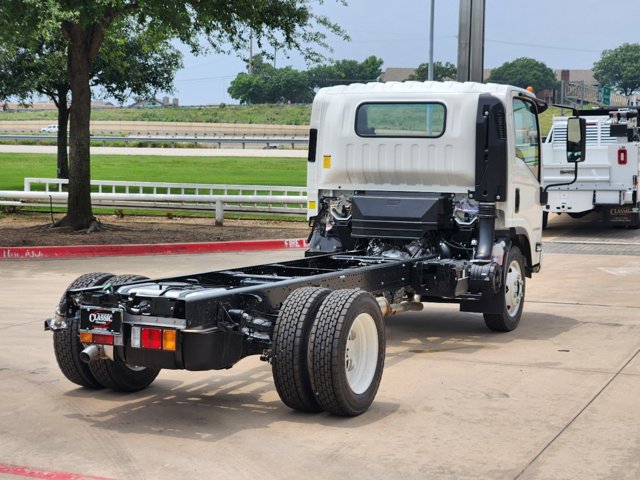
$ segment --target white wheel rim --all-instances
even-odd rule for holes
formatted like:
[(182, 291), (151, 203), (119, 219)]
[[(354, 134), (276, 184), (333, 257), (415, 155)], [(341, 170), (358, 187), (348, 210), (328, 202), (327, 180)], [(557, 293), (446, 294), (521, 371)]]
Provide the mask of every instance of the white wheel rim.
[(376, 372), (378, 355), (378, 334), (376, 324), (372, 316), (367, 313), (362, 313), (357, 316), (352, 325), (347, 338), (345, 357), (345, 370), (348, 383), (353, 392), (357, 394), (362, 394), (369, 388)]
[(508, 268), (505, 283), (505, 301), (507, 312), (510, 317), (516, 316), (523, 298), (524, 292), (524, 283), (520, 265), (517, 261), (512, 261)]

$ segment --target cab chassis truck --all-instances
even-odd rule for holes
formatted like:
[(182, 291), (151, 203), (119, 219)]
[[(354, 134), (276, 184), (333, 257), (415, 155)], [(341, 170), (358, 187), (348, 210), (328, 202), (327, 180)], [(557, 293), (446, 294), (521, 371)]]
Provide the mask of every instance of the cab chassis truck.
[(85, 274), (74, 281), (64, 293), (53, 317), (45, 321), (45, 329), (53, 331), (54, 353), (63, 375), (82, 387), (134, 391), (147, 387), (162, 369), (209, 370), (226, 369), (250, 354), (270, 363), (277, 392), (286, 406), (299, 411), (354, 416), (365, 412), (373, 401), (381, 380), (385, 355), (384, 316), (422, 308), (425, 302), (458, 303), (461, 311), (482, 313), (488, 329), (505, 333), (518, 327), (525, 299), (525, 278), (540, 270), (542, 255), (542, 206), (547, 202), (541, 186), (537, 113), (546, 107), (527, 92), (515, 87), (469, 83), (410, 82), (329, 87), (319, 91), (313, 103), (308, 161), (309, 248), (302, 259), (150, 280), (137, 275)]

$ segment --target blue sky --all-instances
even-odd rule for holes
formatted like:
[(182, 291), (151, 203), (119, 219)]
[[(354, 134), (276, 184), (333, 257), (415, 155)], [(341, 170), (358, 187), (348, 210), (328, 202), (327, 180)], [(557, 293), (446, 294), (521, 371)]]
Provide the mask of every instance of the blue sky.
[[(598, 1), (594, 0), (486, 0), (485, 47), (485, 67), (492, 68), (519, 57), (530, 57), (542, 61), (552, 68), (589, 69), (605, 49), (617, 48), (621, 43), (639, 43), (640, 2), (633, 0)], [(372, 54), (384, 60), (383, 67), (414, 67), (428, 60), (430, 0), (350, 0), (346, 7), (330, 0), (316, 10), (325, 14), (345, 29), (351, 37), (351, 42), (331, 38), (334, 52), (329, 55), (333, 58), (362, 60)], [(181, 105), (200, 105), (236, 102), (228, 96), (227, 89), (231, 80), (246, 67), (240, 57), (248, 53), (242, 52), (235, 55), (207, 55), (194, 58), (185, 54), (185, 68), (176, 75), (176, 93)], [(434, 59), (456, 63), (459, 7), (459, 0), (435, 0)], [(289, 65), (299, 69), (306, 69), (304, 62), (293, 53), (289, 59), (279, 52), (276, 61), (278, 67)]]

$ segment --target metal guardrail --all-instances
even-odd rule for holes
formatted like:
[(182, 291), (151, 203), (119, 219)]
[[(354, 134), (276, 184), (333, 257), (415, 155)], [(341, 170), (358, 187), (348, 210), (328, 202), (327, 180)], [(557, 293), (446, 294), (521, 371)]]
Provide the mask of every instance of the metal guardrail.
[(625, 106), (629, 105), (629, 98), (623, 95), (614, 92), (610, 92), (607, 101), (599, 96), (599, 90), (597, 86), (587, 85), (583, 82), (575, 82), (561, 81), (561, 103), (565, 103), (565, 101), (570, 101), (580, 105), (587, 103), (591, 103), (608, 106)]
[[(292, 150), (297, 145), (308, 145), (308, 137), (222, 137), (218, 136), (214, 137), (198, 136), (194, 136), (190, 137), (180, 137), (176, 136), (166, 137), (159, 137), (147, 136), (135, 137), (129, 136), (125, 137), (119, 136), (92, 136), (90, 141), (95, 142), (111, 143), (115, 142), (128, 144), (133, 142), (142, 143), (167, 143), (171, 144), (182, 143), (200, 143), (213, 145), (217, 145), (221, 149), (223, 144), (230, 144), (241, 145), (244, 150), (248, 144), (253, 145), (266, 145), (266, 148), (276, 148), (282, 145), (290, 145)], [(56, 135), (3, 135), (0, 135), (0, 141), (57, 141)]]
[[(122, 209), (152, 209), (215, 212), (216, 224), (223, 224), (224, 212), (279, 215), (305, 215), (307, 202), (306, 187), (247, 185), (232, 185), (111, 181), (91, 180), (91, 196), (92, 206)], [(24, 178), (24, 191), (0, 191), (0, 205), (13, 206), (45, 206), (66, 207), (67, 195), (64, 187), (69, 184), (67, 179)]]

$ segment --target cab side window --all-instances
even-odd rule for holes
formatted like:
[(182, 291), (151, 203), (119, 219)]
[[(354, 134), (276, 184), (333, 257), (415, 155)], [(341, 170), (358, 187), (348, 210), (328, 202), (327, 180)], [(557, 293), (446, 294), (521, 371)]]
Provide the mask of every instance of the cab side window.
[(520, 98), (513, 98), (513, 110), (515, 133), (515, 156), (525, 163), (535, 177), (539, 180), (540, 160), (539, 130), (537, 119), (537, 111), (534, 103)]

